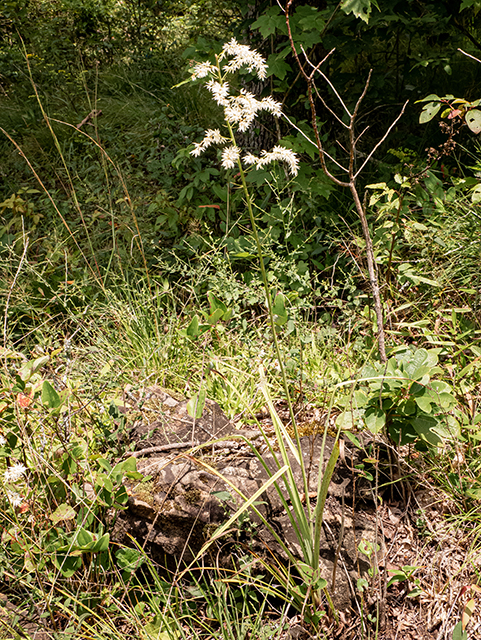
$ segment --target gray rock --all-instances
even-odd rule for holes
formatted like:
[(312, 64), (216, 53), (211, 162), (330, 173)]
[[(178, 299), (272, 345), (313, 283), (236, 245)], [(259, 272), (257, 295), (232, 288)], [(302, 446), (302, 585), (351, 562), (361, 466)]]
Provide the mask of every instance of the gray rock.
[[(131, 440), (139, 453), (145, 449), (175, 445), (180, 449), (148, 453), (139, 456), (137, 468), (145, 476), (142, 482), (125, 482), (129, 495), (128, 509), (118, 515), (114, 531), (114, 538), (129, 545), (129, 535), (148, 546), (150, 553), (160, 561), (170, 560), (176, 566), (181, 562), (188, 563), (194, 558), (210, 535), (269, 479), (265, 466), (274, 473), (281, 463), (281, 454), (277, 451), (262, 454), (263, 464), (253, 451), (265, 442), (255, 430), (238, 431), (214, 402), (208, 400), (201, 419), (195, 421), (188, 415), (185, 402), (170, 397), (164, 391), (154, 388), (150, 392), (157, 400), (158, 409), (152, 421), (139, 421), (131, 431)], [(368, 559), (358, 553), (359, 542), (364, 538), (374, 543), (376, 538), (375, 519), (370, 510), (352, 516), (353, 470), (358, 455), (346, 445), (347, 460), (337, 464), (326, 503), (321, 541), (321, 574), (328, 582), (333, 599), (339, 609), (350, 607), (359, 567), (363, 573), (370, 567)], [(221, 544), (242, 542), (244, 548), (258, 554), (272, 554), (287, 562), (287, 556), (270, 529), (262, 524), (262, 518), (252, 512), (249, 517), (241, 518)], [(257, 507), (274, 531), (286, 542), (291, 553), (298, 557), (303, 555), (293, 526), (279, 493), (288, 501), (289, 496), (284, 483), (280, 481), (277, 489), (272, 485), (260, 496)], [(322, 436), (315, 435), (301, 438), (303, 459), (308, 470), (309, 492), (316, 493), (322, 444)], [(289, 460), (299, 492), (303, 494), (301, 468), (289, 451)], [(189, 452), (189, 445), (201, 445), (223, 437), (228, 437), (229, 448), (222, 442), (199, 448), (193, 453)], [(327, 436), (323, 465), (332, 451), (334, 439)], [(218, 554), (220, 545), (211, 548), (211, 553)], [(333, 570), (336, 564), (335, 583), (332, 589)], [(253, 448), (247, 446), (241, 436), (248, 440)]]

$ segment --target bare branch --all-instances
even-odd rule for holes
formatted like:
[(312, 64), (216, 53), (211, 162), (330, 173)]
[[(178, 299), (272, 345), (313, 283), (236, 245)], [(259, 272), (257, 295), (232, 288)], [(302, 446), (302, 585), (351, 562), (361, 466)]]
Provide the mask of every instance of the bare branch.
[(352, 115), (342, 99), (340, 95), (335, 87), (327, 76), (319, 69), (318, 72), (327, 84), (328, 84), (338, 100), (346, 112), (350, 119)]
[(320, 68), (325, 61), (330, 57), (335, 50), (335, 48), (331, 49), (331, 51), (316, 65), (313, 64), (309, 59), (302, 45), (300, 45), (302, 51), (305, 57), (307, 63), (313, 68), (313, 73), (312, 71), (311, 76), (312, 78), (315, 72), (320, 70)]
[[(311, 144), (318, 150), (318, 145), (308, 137), (306, 133), (299, 128), (294, 122), (292, 122), (288, 116), (284, 114), (282, 114), (284, 118), (288, 121), (291, 126), (295, 129)], [(327, 158), (335, 164), (342, 170), (347, 173), (347, 169), (328, 153), (323, 149), (322, 152)], [(344, 186), (348, 186), (347, 184)]]
[(344, 123), (340, 117), (330, 108), (322, 97), (318, 90), (316, 85), (314, 83), (314, 87), (316, 94), (316, 95), (323, 105), (340, 124), (344, 127), (348, 129), (350, 127), (345, 123)]
[(303, 66), (300, 61), (295, 45), (292, 34), (290, 24), (289, 9), (292, 4), (293, 0), (288, 0), (285, 11), (286, 20), (286, 24), (288, 31), (288, 35), (291, 47), (297, 63), (302, 74), (307, 81), (309, 81), (309, 77), (304, 70)]
[(353, 119), (356, 117), (361, 104), (367, 92), (370, 82), (372, 74), (373, 69), (370, 69), (365, 85), (363, 91), (358, 100), (355, 107), (352, 117)]
[(367, 156), (365, 160), (354, 176), (354, 180), (355, 180), (372, 157), (377, 150), (386, 139), (392, 130), (403, 115), (409, 101), (408, 99), (402, 107), (401, 111), (397, 117), (392, 123), (384, 135), (375, 146)]
[(458, 47), (458, 51), (459, 51), (464, 55), (476, 61), (481, 64), (481, 60), (466, 52), (459, 48)]
[(370, 128), (369, 124), (368, 126), (366, 126), (364, 130), (360, 133), (358, 137), (356, 138), (355, 142), (356, 146), (357, 144), (366, 131)]

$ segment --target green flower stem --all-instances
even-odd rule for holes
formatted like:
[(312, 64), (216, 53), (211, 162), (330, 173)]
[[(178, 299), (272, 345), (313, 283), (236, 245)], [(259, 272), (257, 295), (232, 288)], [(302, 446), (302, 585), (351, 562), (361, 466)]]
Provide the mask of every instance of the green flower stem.
[[(244, 170), (240, 157), (237, 162), (244, 192), (253, 234), (255, 240), (260, 266), (262, 279), (266, 294), (268, 309), (269, 319), (272, 331), (274, 345), (276, 354), (280, 369), (291, 421), (295, 435), (296, 443), (298, 449), (303, 482), (303, 487), (308, 513), (309, 522), (311, 522), (311, 507), (310, 503), (308, 481), (303, 458), (299, 432), (297, 426), (292, 402), (289, 391), (289, 387), (276, 330), (276, 325), (274, 317), (272, 301), (264, 263), (262, 248), (253, 211), (251, 196), (247, 184)], [(235, 136), (230, 123), (226, 121), (232, 143), (237, 147)]]

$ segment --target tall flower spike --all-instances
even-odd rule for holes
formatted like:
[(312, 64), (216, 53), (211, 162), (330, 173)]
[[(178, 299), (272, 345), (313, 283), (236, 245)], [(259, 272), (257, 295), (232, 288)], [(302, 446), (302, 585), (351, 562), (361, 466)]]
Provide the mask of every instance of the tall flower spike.
[(264, 80), (267, 75), (267, 65), (265, 59), (256, 51), (251, 49), (246, 45), (241, 45), (233, 38), (230, 42), (225, 44), (223, 48), (223, 56), (228, 55), (234, 57), (231, 61), (223, 67), (224, 72), (233, 73), (241, 68), (241, 67), (246, 66), (249, 72), (255, 71), (260, 80)]

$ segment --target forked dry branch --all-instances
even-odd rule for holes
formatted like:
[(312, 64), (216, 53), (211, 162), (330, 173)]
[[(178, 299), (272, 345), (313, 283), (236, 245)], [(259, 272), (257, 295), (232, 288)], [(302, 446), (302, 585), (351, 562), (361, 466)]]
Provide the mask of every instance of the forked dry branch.
[[(301, 47), (305, 60), (304, 65), (300, 60), (292, 34), (290, 23), (289, 13), (293, 0), (288, 0), (285, 10), (285, 14), (288, 34), (293, 54), (299, 67), (300, 73), (307, 83), (308, 97), (310, 105), (312, 125), (316, 142), (310, 141), (317, 147), (322, 169), (327, 177), (339, 186), (350, 190), (362, 227), (366, 248), (366, 256), (370, 286), (373, 299), (377, 323), (379, 356), (382, 362), (387, 362), (382, 302), (371, 236), (364, 206), (361, 200), (357, 183), (359, 176), (373, 156), (389, 135), (405, 111), (408, 101), (405, 102), (399, 114), (387, 129), (385, 133), (366, 156), (360, 167), (356, 166), (356, 148), (359, 141), (369, 127), (366, 127), (356, 138), (356, 124), (360, 107), (369, 87), (372, 71), (369, 72), (364, 88), (352, 111), (348, 107), (331, 81), (321, 69), (324, 62), (333, 54), (334, 48), (316, 66), (312, 63), (303, 48)], [(326, 108), (348, 132), (347, 166), (341, 163), (330, 155), (325, 149), (320, 136), (317, 121), (317, 113), (314, 97), (314, 92)], [(315, 82), (318, 75), (328, 84), (349, 120), (348, 125), (326, 103), (317, 88)], [(341, 179), (332, 173), (328, 166), (327, 161), (334, 163), (345, 175), (345, 179)], [(305, 70), (311, 68), (310, 74)]]

